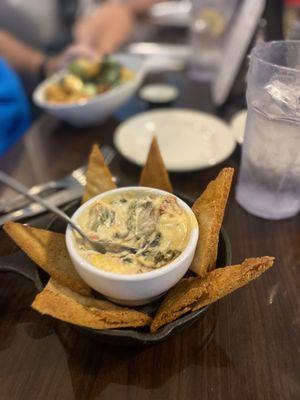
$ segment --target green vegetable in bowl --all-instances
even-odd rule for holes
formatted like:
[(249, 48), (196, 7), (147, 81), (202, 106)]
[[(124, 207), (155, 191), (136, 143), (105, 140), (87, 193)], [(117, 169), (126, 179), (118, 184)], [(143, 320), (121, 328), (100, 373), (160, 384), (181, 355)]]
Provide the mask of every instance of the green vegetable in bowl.
[(97, 93), (97, 86), (95, 84), (91, 83), (86, 83), (84, 86), (84, 91), (87, 95), (92, 96), (96, 95)]
[(98, 76), (100, 72), (101, 64), (100, 62), (92, 62), (86, 59), (78, 59), (70, 64), (68, 68), (69, 71), (73, 74), (77, 76), (84, 81), (89, 81), (97, 79)]
[(119, 82), (121, 78), (121, 65), (108, 57), (109, 58), (106, 58), (102, 64), (101, 70), (98, 78), (98, 82), (102, 84), (103, 83), (108, 84), (113, 86), (119, 83)]
[(71, 63), (68, 68), (68, 72), (63, 78), (56, 82), (50, 84), (46, 87), (45, 94), (48, 101), (56, 103), (65, 103), (76, 102), (80, 100), (85, 100), (107, 91), (133, 78), (133, 72), (120, 64), (109, 56), (105, 56), (101, 61), (93, 61), (86, 59), (78, 59)]

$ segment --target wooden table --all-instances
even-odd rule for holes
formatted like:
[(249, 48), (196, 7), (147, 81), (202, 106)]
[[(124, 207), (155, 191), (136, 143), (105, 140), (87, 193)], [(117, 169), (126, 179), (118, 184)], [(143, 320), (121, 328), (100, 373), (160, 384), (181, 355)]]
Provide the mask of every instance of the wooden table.
[[(21, 277), (8, 273), (2, 273), (0, 284), (1, 301), (0, 336), (0, 399), (140, 399), (199, 399), (286, 400), (300, 399), (300, 216), (282, 221), (267, 221), (251, 216), (238, 206), (235, 200), (233, 187), (224, 224), (232, 242), (233, 262), (238, 263), (248, 256), (276, 255), (276, 266), (258, 280), (213, 305), (206, 314), (205, 318), (171, 339), (153, 347), (138, 349), (119, 348), (105, 345), (66, 325), (37, 314), (29, 306), (36, 293), (32, 284)], [(111, 144), (113, 132), (119, 121), (114, 117), (101, 126), (91, 129), (75, 129), (43, 115), (32, 127), (24, 139), (14, 146), (0, 162), (0, 168), (29, 185), (61, 177), (85, 162), (91, 145), (94, 141)], [(238, 168), (240, 154), (239, 149), (222, 165), (200, 172), (171, 176), (175, 188), (192, 197), (196, 197), (225, 164)], [(182, 95), (179, 104), (212, 112), (207, 86), (185, 80), (181, 75), (169, 74), (157, 78), (174, 82), (181, 87)], [(124, 185), (136, 183), (140, 170), (117, 155), (111, 166), (112, 171)], [(140, 103), (135, 99), (119, 115), (125, 116), (139, 111)], [(9, 250), (9, 244), (2, 238), (2, 252)]]

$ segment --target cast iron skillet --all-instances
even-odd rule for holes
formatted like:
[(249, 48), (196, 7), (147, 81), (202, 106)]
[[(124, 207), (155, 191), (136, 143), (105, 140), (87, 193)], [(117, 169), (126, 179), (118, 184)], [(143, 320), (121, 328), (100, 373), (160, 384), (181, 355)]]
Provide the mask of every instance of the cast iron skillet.
[[(129, 329), (131, 328), (98, 330), (72, 325), (76, 328), (89, 334), (103, 342), (117, 345), (134, 346), (143, 346), (158, 343), (190, 326), (206, 312), (209, 306), (205, 306), (199, 310), (189, 313), (166, 325), (153, 334), (149, 332), (149, 328)], [(45, 286), (49, 278), (47, 274), (41, 270), (21, 251), (19, 251), (9, 256), (0, 258), (0, 272), (15, 272), (33, 281), (38, 290), (41, 291)], [(221, 230), (219, 243), (217, 265), (219, 267), (223, 267), (231, 264), (231, 245), (227, 234), (223, 227)], [(55, 216), (50, 222), (46, 228), (58, 232), (64, 233), (66, 229), (66, 223)], [(148, 305), (135, 308), (151, 315), (154, 314), (162, 300), (160, 299)], [(66, 206), (64, 210), (68, 215), (72, 215), (79, 206), (79, 199)], [(185, 198), (181, 195), (180, 197), (188, 204), (192, 203), (190, 199)]]

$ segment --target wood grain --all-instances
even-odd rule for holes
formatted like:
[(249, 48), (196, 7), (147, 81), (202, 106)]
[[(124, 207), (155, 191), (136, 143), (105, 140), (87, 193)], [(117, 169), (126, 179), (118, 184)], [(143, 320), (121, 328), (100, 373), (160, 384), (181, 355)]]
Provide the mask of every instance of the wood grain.
[[(120, 399), (129, 400), (189, 399), (297, 400), (300, 396), (300, 216), (284, 221), (267, 221), (249, 215), (235, 203), (233, 188), (224, 224), (231, 239), (234, 263), (251, 256), (276, 255), (276, 266), (258, 280), (212, 306), (202, 320), (182, 333), (161, 344), (146, 349), (126, 349), (105, 345), (67, 325), (39, 315), (29, 308), (35, 293), (34, 285), (20, 277), (3, 272), (0, 282), (0, 399)], [(23, 140), (16, 145), (0, 162), (0, 168), (29, 185), (51, 179), (59, 178), (85, 162), (92, 142), (112, 144), (112, 134), (119, 121), (112, 118), (99, 127), (87, 129), (75, 129), (44, 115), (32, 128)], [(224, 165), (238, 167), (240, 153), (238, 148), (230, 159), (218, 166), (201, 172), (171, 176), (174, 187), (192, 197), (196, 197)], [(176, 79), (182, 87), (182, 95), (179, 104), (211, 111), (206, 86), (189, 82), (178, 75)], [(111, 169), (124, 185), (137, 183), (140, 169), (118, 156), (112, 163)], [(139, 103), (134, 99), (128, 107), (132, 111), (139, 112)], [(6, 252), (10, 244), (1, 240), (1, 251)], [(37, 225), (45, 224), (46, 217), (38, 220)], [(124, 109), (121, 114), (125, 117), (128, 110)]]

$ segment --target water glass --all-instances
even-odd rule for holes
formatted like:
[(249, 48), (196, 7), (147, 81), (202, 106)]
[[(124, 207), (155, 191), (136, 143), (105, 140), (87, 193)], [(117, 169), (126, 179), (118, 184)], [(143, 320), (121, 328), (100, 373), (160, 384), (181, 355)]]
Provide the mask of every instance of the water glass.
[(194, 76), (199, 79), (206, 78), (209, 80), (213, 78), (221, 61), (222, 55), (222, 51), (227, 36), (229, 24), (237, 5), (238, 0), (192, 0), (192, 7), (190, 33), (190, 38), (192, 50), (191, 71)]
[(273, 41), (275, 42), (260, 43), (252, 49), (250, 60), (250, 65), (247, 78), (247, 90), (246, 94), (248, 111), (245, 132), (245, 137), (242, 152), (242, 158), (236, 193), (237, 202), (250, 213), (268, 219), (280, 219), (294, 216), (300, 210), (300, 41)]

